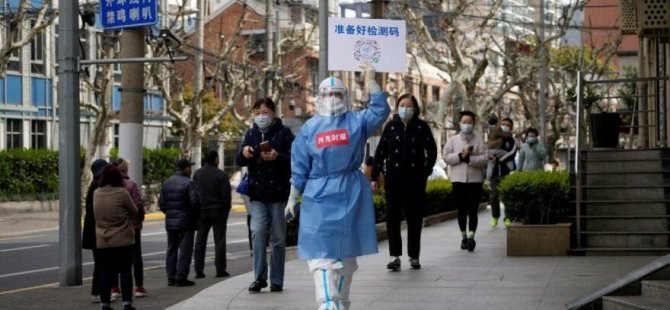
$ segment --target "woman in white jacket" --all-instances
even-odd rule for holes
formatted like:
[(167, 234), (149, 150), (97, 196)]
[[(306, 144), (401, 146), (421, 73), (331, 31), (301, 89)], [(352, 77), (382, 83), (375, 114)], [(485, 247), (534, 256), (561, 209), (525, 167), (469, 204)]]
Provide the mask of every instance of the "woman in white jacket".
[(482, 139), (473, 133), (476, 116), (473, 112), (463, 110), (460, 114), (460, 132), (448, 140), (443, 150), (443, 158), (446, 163), (451, 166), (450, 177), (453, 187), (452, 193), (458, 208), (458, 221), (462, 236), (461, 249), (466, 249), (472, 253), (476, 244), (474, 238), (478, 223), (478, 206), (481, 199), (484, 169), (488, 161), (487, 149)]

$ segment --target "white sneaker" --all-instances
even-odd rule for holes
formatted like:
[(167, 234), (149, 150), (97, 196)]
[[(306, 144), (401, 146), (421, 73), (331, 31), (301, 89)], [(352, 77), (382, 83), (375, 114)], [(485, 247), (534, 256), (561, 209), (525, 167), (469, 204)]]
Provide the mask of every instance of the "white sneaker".
[(92, 303), (96, 303), (94, 304), (100, 303), (100, 296), (98, 295), (92, 295)]

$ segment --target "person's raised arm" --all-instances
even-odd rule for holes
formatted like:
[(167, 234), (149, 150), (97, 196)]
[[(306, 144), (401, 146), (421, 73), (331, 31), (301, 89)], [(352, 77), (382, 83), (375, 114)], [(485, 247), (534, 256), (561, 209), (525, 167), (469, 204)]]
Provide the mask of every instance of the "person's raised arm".
[(386, 99), (387, 97), (375, 79), (376, 72), (373, 66), (368, 62), (363, 62), (360, 67), (363, 71), (365, 78), (366, 87), (370, 95), (370, 104), (364, 111), (365, 124), (366, 128), (365, 127), (366, 136), (368, 137), (372, 136), (375, 132), (389, 116), (391, 110)]

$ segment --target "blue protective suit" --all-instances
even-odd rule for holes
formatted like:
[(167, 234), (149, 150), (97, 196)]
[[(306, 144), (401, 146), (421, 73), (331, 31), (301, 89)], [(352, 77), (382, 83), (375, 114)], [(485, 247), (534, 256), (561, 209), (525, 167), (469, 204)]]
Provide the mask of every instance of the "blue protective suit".
[(381, 125), (387, 118), (390, 112), (385, 93), (380, 92), (372, 95), (369, 107), (359, 112), (349, 111), (339, 116), (330, 117), (317, 115), (313, 117), (302, 126), (293, 143), (291, 153), (292, 185), (303, 193), (301, 204), (298, 244), (298, 254), (301, 259), (341, 259), (376, 253), (377, 245), (375, 222), (371, 188), (368, 180), (359, 168), (364, 158), (364, 148), (367, 140)]

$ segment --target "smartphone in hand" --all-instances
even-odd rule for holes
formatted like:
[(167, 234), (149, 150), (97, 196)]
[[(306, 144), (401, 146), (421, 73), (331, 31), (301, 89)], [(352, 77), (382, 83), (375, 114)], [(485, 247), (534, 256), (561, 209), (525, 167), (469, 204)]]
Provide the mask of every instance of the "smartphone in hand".
[(265, 141), (260, 144), (260, 148), (261, 152), (268, 152), (272, 151), (272, 147), (268, 141)]

